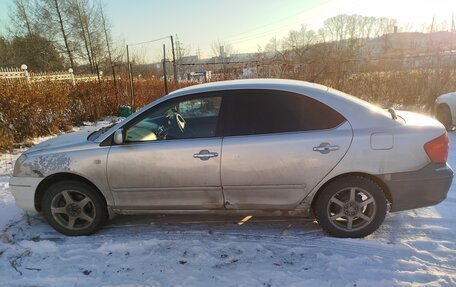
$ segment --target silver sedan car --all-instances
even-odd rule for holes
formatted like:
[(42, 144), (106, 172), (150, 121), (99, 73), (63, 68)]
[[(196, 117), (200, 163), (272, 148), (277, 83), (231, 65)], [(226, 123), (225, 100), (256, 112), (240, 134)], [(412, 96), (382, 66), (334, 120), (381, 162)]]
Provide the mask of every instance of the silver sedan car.
[(67, 235), (85, 235), (93, 233), (115, 214), (162, 213), (187, 213), (314, 216), (326, 232), (336, 237), (363, 237), (372, 233), (381, 225), (387, 213), (433, 205), (445, 199), (453, 178), (453, 170), (446, 164), (448, 153), (448, 139), (445, 129), (438, 121), (422, 115), (406, 112), (385, 111), (359, 99), (324, 86), (299, 81), (281, 80), (238, 80), (200, 85), (178, 90), (148, 105), (114, 126), (90, 132), (85, 131), (63, 135), (37, 145), (20, 156), (16, 162), (10, 188), (19, 206), (28, 211), (40, 212), (57, 231)]

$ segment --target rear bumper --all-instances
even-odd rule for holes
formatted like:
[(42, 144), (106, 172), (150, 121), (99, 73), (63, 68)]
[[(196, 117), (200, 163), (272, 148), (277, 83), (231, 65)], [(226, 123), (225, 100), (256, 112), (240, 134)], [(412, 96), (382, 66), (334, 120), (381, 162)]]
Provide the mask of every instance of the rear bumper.
[(27, 211), (37, 212), (35, 208), (35, 193), (39, 183), (43, 180), (43, 178), (27, 177), (11, 177), (9, 182), (10, 190), (15, 199), (17, 205), (24, 210)]
[(417, 171), (381, 175), (381, 177), (389, 189), (392, 199), (392, 205), (391, 210), (392, 212), (412, 209), (434, 205), (439, 203), (445, 199), (451, 185), (453, 178), (453, 171), (449, 165), (445, 164), (436, 164), (432, 163)]

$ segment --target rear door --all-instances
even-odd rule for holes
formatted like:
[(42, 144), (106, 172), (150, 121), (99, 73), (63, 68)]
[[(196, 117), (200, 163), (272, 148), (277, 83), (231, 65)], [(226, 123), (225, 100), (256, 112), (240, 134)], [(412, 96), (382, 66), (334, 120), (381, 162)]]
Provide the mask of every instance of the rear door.
[(287, 92), (270, 90), (244, 90), (231, 92), (225, 99), (227, 104), (222, 155), (221, 175), (226, 209), (294, 209), (305, 197), (337, 164), (348, 150), (352, 137), (352, 128), (341, 115), (331, 108), (311, 98), (301, 95)]

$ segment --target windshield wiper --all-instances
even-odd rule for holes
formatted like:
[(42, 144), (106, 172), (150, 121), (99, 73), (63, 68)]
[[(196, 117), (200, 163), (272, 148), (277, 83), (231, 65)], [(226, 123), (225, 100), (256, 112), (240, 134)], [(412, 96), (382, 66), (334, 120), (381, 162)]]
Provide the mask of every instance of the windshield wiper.
[(111, 124), (113, 125), (106, 126), (101, 128), (100, 130), (102, 134), (106, 132), (108, 130), (116, 124)]
[(95, 131), (97, 132), (101, 132), (101, 134), (105, 133), (107, 131), (115, 125), (118, 123), (113, 123), (107, 126), (102, 127), (99, 129)]
[(118, 123), (112, 123), (112, 124), (101, 128), (96, 130), (89, 134), (90, 135), (86, 138), (89, 140), (93, 140), (99, 137), (99, 135), (103, 134), (107, 131), (112, 127)]

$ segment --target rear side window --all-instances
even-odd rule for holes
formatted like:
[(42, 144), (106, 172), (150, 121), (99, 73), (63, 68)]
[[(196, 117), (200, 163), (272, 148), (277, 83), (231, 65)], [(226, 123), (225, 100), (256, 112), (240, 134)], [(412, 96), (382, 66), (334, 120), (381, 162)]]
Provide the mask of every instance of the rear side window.
[(227, 136), (265, 134), (304, 131), (329, 129), (334, 128), (346, 120), (336, 111), (322, 103), (306, 96), (289, 92), (269, 90), (244, 90), (232, 92), (230, 97), (224, 134)]

